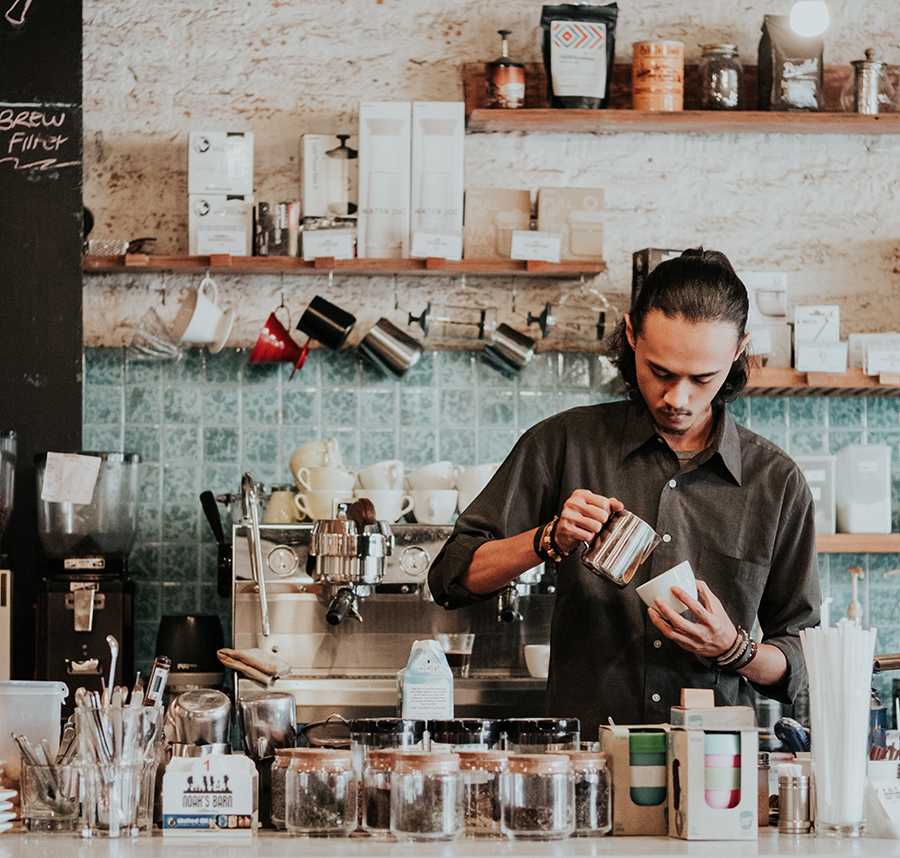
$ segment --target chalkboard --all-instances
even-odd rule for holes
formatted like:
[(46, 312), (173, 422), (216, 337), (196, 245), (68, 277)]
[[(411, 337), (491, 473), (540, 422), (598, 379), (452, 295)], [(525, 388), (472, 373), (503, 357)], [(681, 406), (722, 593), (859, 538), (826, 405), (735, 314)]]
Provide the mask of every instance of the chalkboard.
[(13, 603), (13, 677), (26, 679), (33, 674), (34, 631), (32, 604), (43, 569), (38, 548), (33, 457), (40, 450), (74, 451), (81, 447), (82, 301), (81, 256), (82, 230), (82, 0), (0, 0), (0, 429), (14, 429), (20, 437), (14, 509), (4, 548), (11, 557), (14, 580)]

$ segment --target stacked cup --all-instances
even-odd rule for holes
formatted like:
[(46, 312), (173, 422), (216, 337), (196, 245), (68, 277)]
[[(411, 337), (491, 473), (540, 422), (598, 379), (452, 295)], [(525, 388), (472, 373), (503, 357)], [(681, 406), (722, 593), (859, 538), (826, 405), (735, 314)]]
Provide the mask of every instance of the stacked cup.
[(728, 809), (736, 807), (740, 801), (741, 765), (740, 733), (716, 732), (706, 732), (704, 737), (705, 755), (704, 781), (706, 802), (709, 807), (720, 809)]
[(367, 498), (372, 502), (377, 519), (391, 523), (395, 522), (414, 509), (414, 499), (404, 492), (404, 466), (401, 460), (385, 460), (369, 466), (359, 471), (356, 476), (358, 486), (353, 492), (354, 499)]
[(642, 806), (655, 806), (663, 803), (666, 799), (667, 771), (666, 767), (667, 739), (664, 731), (638, 731), (632, 730), (629, 735), (630, 777), (630, 796), (634, 804)]
[(407, 476), (407, 484), (411, 491), (417, 523), (429, 525), (446, 525), (451, 523), (457, 507), (459, 493), (455, 487), (460, 468), (449, 461), (441, 461), (421, 467)]
[(297, 470), (296, 479), (302, 491), (295, 496), (294, 502), (301, 515), (312, 520), (329, 519), (333, 517), (336, 504), (342, 502), (352, 502), (355, 475), (341, 466), (324, 465), (317, 467), (308, 467), (302, 466)]
[(462, 513), (482, 491), (499, 467), (499, 462), (460, 468), (456, 477), (456, 486), (459, 492), (458, 503), (459, 509)]

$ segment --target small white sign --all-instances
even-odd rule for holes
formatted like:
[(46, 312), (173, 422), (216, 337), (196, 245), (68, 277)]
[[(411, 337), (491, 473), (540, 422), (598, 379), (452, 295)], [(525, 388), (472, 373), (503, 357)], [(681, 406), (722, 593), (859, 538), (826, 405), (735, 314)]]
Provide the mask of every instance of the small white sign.
[(324, 229), (304, 231), (302, 235), (303, 258), (307, 261), (313, 261), (317, 258), (328, 257), (336, 259), (354, 259), (354, 232), (350, 230), (336, 230)]
[(459, 262), (462, 258), (462, 235), (417, 232), (413, 234), (411, 256), (415, 258), (440, 258)]
[(98, 457), (74, 454), (48, 452), (41, 496), (42, 501), (52, 503), (69, 503), (82, 505), (91, 503), (102, 460)]
[(810, 343), (829, 344), (838, 343), (840, 336), (840, 308), (836, 305), (803, 305), (794, 307), (794, 343)]
[(795, 370), (802, 372), (841, 373), (847, 371), (847, 359), (848, 351), (846, 342), (832, 343), (798, 342), (795, 348)]
[(540, 261), (555, 263), (560, 262), (561, 242), (561, 235), (554, 233), (524, 230), (516, 230), (512, 232), (511, 258), (515, 260)]

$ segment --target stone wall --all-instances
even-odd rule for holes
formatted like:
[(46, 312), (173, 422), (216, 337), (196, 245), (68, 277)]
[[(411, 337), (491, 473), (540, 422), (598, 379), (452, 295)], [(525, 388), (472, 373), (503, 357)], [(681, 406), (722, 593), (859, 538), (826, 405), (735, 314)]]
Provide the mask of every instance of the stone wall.
[[(159, 252), (186, 253), (186, 134), (194, 128), (249, 129), (255, 132), (257, 192), (261, 199), (284, 199), (298, 195), (298, 141), (301, 133), (352, 130), (359, 100), (461, 99), (460, 69), (464, 62), (492, 58), (497, 50), (496, 28), (512, 28), (512, 53), (527, 61), (539, 61), (539, 5), (509, 0), (343, 0), (337, 4), (305, 0), (197, 0), (191, 1), (85, 0), (85, 201), (97, 218), (96, 236), (157, 235)], [(676, 247), (699, 244), (722, 249), (742, 268), (778, 268), (791, 272), (792, 289), (801, 300), (838, 301), (844, 309), (844, 331), (900, 328), (900, 243), (898, 239), (900, 138), (827, 135), (490, 135), (467, 136), (466, 166), (468, 186), (600, 185), (607, 190), (606, 254), (610, 272), (587, 286), (621, 297), (630, 286), (630, 252), (644, 246)], [(419, 311), (429, 296), (458, 289), (458, 281), (336, 280), (331, 289), (323, 278), (222, 278), (224, 299), (238, 308), (240, 319), (230, 344), (247, 345), (283, 290), (290, 305), (298, 310), (315, 291), (351, 300), (365, 320), (385, 312)], [(789, 0), (682, 3), (672, 0), (621, 1), (617, 56), (627, 61), (633, 40), (662, 36), (685, 40), (689, 59), (696, 59), (699, 42), (736, 41), (745, 60), (754, 62), (762, 14), (789, 9)], [(173, 317), (179, 291), (194, 282), (189, 277), (86, 277), (84, 334), (89, 345), (120, 345), (129, 339), (127, 326), (147, 306), (157, 306), (167, 321)], [(873, 45), (890, 61), (900, 60), (895, 4), (886, 0), (832, 0), (833, 23), (826, 40), (826, 62), (846, 63)], [(548, 299), (585, 286), (520, 280), (514, 297), (510, 281), (470, 282), (484, 306), (497, 306), (519, 326)]]

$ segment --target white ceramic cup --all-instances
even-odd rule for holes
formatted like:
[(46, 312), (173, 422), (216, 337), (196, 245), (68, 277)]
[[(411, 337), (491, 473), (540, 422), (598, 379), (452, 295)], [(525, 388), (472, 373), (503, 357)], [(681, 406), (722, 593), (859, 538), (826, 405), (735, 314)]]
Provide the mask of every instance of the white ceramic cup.
[(476, 496), (485, 487), (499, 467), (501, 463), (491, 463), (461, 468), (457, 476), (456, 485), (462, 495), (464, 493), (468, 496)]
[(222, 325), (225, 321), (225, 312), (218, 305), (218, 287), (207, 273), (195, 290), (190, 290), (182, 303), (177, 319), (176, 327), (181, 329), (178, 338), (182, 343), (200, 345), (215, 344), (220, 337)]
[(415, 491), (411, 492), (417, 522), (421, 524), (436, 525), (443, 525), (450, 524), (457, 507), (458, 495), (457, 490), (425, 490)]
[(351, 492), (356, 478), (355, 474), (340, 467), (327, 466), (309, 468), (301, 465), (297, 472), (296, 477), (299, 487), (308, 491), (328, 491)]
[(375, 515), (378, 520), (394, 523), (414, 508), (414, 501), (412, 497), (401, 490), (383, 489), (358, 489), (353, 492), (354, 499), (368, 498), (375, 507)]
[(449, 490), (455, 488), (457, 475), (460, 471), (459, 467), (448, 461), (442, 461), (423, 466), (408, 474), (406, 480), (409, 488), (414, 491), (435, 490)]
[(307, 491), (299, 493), (294, 497), (294, 502), (297, 509), (304, 517), (313, 520), (332, 519), (334, 515), (334, 505), (339, 502), (352, 502), (353, 496), (351, 492), (338, 492), (328, 490), (324, 491)]
[(269, 495), (262, 518), (262, 523), (269, 524), (287, 524), (299, 521), (299, 510), (294, 501), (294, 493), (286, 490), (275, 490)]
[(336, 439), (320, 439), (306, 442), (294, 451), (291, 457), (289, 465), (292, 474), (299, 485), (298, 476), (299, 468), (303, 468), (342, 467), (342, 459)]
[(637, 594), (648, 607), (652, 606), (655, 601), (659, 600), (677, 613), (688, 612), (689, 608), (671, 593), (671, 588), (676, 585), (696, 600), (698, 596), (696, 582), (691, 564), (687, 561), (683, 561), (660, 575), (653, 578), (636, 589)]
[(524, 652), (526, 666), (530, 675), (535, 678), (547, 678), (549, 673), (550, 649), (550, 645), (525, 645)]
[(357, 478), (360, 488), (366, 490), (390, 490), (402, 492), (404, 485), (404, 468), (401, 460), (386, 460), (368, 466), (357, 473)]

